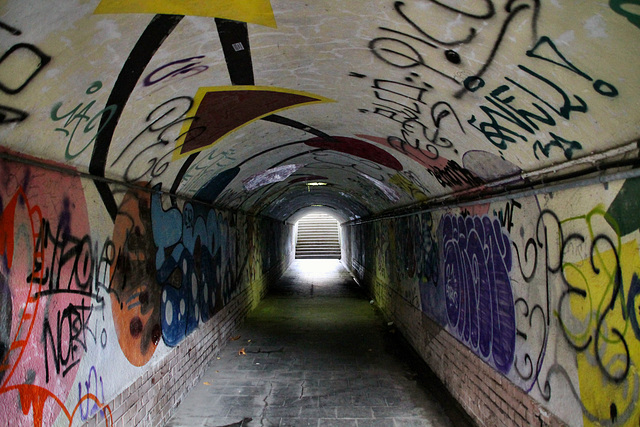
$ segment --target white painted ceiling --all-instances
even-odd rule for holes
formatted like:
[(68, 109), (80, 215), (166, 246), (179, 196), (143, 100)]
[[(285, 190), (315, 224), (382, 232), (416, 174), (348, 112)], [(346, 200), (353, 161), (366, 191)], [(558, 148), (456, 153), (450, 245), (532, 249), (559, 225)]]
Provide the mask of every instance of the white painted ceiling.
[[(315, 1), (251, 0), (238, 1), (94, 0), (60, 1), (6, 0), (0, 4), (0, 142), (5, 156), (28, 156), (98, 177), (156, 188), (230, 208), (284, 220), (313, 205), (322, 205), (343, 220), (483, 195), (542, 182), (567, 174), (580, 175), (611, 165), (632, 164), (640, 131), (640, 7), (634, 1), (436, 0)], [(107, 209), (119, 200), (109, 183), (96, 186)]]

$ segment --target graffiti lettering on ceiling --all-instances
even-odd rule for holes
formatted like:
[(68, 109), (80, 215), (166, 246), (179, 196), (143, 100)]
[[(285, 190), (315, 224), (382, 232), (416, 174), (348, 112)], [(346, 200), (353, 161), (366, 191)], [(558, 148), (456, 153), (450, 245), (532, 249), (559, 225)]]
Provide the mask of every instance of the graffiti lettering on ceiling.
[[(257, 230), (248, 226), (239, 214), (224, 214), (194, 203), (186, 203), (180, 207), (165, 208), (162, 197), (140, 190), (118, 191), (123, 195), (112, 230), (91, 227), (81, 178), (0, 160), (0, 310), (0, 408), (10, 408), (19, 402), (23, 410), (4, 412), (10, 424), (52, 425), (59, 418), (68, 420), (70, 426), (96, 415), (109, 426), (113, 425), (111, 410), (107, 403), (114, 398), (112, 381), (120, 381), (116, 376), (104, 376), (105, 363), (95, 364), (105, 358), (123, 357), (134, 367), (146, 366), (159, 345), (176, 346), (203, 322), (208, 321), (253, 280), (261, 280), (263, 271), (276, 265), (277, 254), (285, 251), (281, 223), (259, 221), (264, 229), (277, 228), (260, 237), (249, 235)], [(74, 405), (68, 408), (69, 398), (77, 392)], [(271, 238), (268, 246), (261, 238)]]

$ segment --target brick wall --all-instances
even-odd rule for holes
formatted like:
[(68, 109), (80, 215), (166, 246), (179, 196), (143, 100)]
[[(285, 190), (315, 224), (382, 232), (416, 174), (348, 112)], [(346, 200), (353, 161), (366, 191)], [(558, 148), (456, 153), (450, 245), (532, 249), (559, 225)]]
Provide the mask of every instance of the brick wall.
[(550, 426), (565, 425), (561, 421), (547, 412), (533, 399), (521, 389), (513, 384), (475, 356), (471, 351), (425, 315), (412, 307), (410, 308), (420, 319), (420, 328), (407, 328), (401, 318), (394, 317), (402, 326), (402, 331), (415, 348), (441, 379), (448, 389), (458, 400), (465, 409), (479, 424), (489, 426)]
[[(439, 378), (449, 391), (478, 425), (485, 426), (525, 427), (532, 426), (562, 426), (566, 425), (522, 390), (481, 360), (464, 345), (408, 301), (390, 284), (382, 281), (366, 270), (364, 283), (368, 291), (376, 301), (386, 319), (393, 322), (395, 326)], [(357, 267), (362, 272), (362, 266)]]
[[(259, 295), (259, 299), (263, 298), (269, 284), (280, 276), (286, 267), (286, 262), (275, 267), (261, 279), (245, 287), (219, 313), (188, 336), (158, 363), (148, 368), (146, 372), (108, 404), (114, 427), (145, 426), (162, 426), (169, 420), (176, 408), (195, 385), (229, 339), (234, 333), (250, 311), (260, 301), (254, 301), (253, 295)], [(105, 418), (99, 413), (87, 421), (86, 426), (105, 426)]]
[(103, 210), (95, 185), (87, 178), (0, 159), (0, 170), (13, 178), (0, 186), (0, 312), (4, 313), (0, 330), (0, 349), (14, 349), (1, 354), (4, 374), (0, 400), (0, 425), (112, 425), (163, 425), (243, 319), (263, 296), (270, 281), (281, 274), (293, 258), (292, 226), (268, 218), (218, 210), (195, 201), (181, 200), (177, 203), (147, 188), (111, 186), (119, 202), (115, 218)]

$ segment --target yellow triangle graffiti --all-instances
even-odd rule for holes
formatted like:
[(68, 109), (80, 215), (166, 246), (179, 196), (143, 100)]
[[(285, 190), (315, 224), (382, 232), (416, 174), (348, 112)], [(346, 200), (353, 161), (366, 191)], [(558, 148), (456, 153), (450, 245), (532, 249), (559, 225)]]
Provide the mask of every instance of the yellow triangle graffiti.
[(158, 14), (171, 14), (191, 16), (201, 16), (221, 18), (262, 25), (275, 28), (277, 27), (270, 0), (217, 0), (213, 1), (191, 0), (176, 1), (172, 0), (102, 0), (95, 11), (96, 14), (135, 14), (139, 13)]

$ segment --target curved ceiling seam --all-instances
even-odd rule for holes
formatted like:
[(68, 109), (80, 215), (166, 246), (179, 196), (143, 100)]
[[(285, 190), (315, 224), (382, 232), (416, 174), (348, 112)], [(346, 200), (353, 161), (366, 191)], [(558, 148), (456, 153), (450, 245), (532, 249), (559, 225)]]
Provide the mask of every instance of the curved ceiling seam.
[(218, 205), (177, 193), (172, 193), (162, 189), (158, 185), (150, 187), (106, 177), (94, 175), (74, 168), (70, 166), (57, 163), (50, 163), (33, 157), (29, 158), (24, 155), (17, 155), (0, 150), (0, 160), (5, 160), (8, 162), (19, 163), (59, 173), (65, 175), (72, 176), (93, 181), (94, 182), (122, 187), (133, 190), (154, 194), (162, 195), (170, 199), (178, 199), (186, 202), (197, 203), (220, 212), (235, 213), (241, 213), (248, 216), (255, 217), (266, 217), (278, 221), (279, 219), (263, 215), (256, 215), (249, 212)]
[(640, 177), (640, 159), (635, 158), (626, 160), (622, 160), (615, 166), (622, 167), (631, 166), (631, 169), (617, 172), (611, 172), (611, 168), (603, 170), (595, 166), (591, 172), (601, 172), (601, 175), (584, 177), (583, 171), (578, 172), (580, 175), (577, 180), (566, 180), (561, 178), (556, 181), (550, 181), (536, 185), (526, 185), (527, 188), (518, 188), (511, 190), (506, 190), (496, 195), (485, 195), (479, 198), (474, 198), (451, 203), (434, 204), (430, 203), (428, 207), (412, 205), (405, 213), (403, 208), (399, 208), (395, 212), (381, 213), (368, 218), (357, 219), (346, 222), (342, 225), (356, 225), (376, 222), (381, 220), (401, 218), (419, 214), (432, 212), (444, 209), (462, 208), (470, 206), (475, 206), (479, 203), (488, 204), (509, 200), (558, 192), (565, 190), (599, 184), (607, 184), (611, 182), (636, 178)]
[[(255, 85), (252, 63), (248, 31), (246, 23), (216, 18), (215, 20), (232, 85)], [(309, 126), (275, 114), (271, 114), (261, 119), (303, 130), (323, 139), (334, 140), (330, 136)], [(166, 34), (154, 27), (149, 32), (160, 36), (157, 42), (156, 50), (179, 23), (182, 17), (178, 16), (170, 16), (156, 15), (143, 34), (141, 40), (145, 39), (144, 35), (152, 26), (157, 21), (173, 23), (173, 26), (166, 28)], [(177, 194), (182, 178), (190, 166), (199, 154), (193, 152), (184, 163), (171, 186), (172, 192)], [(242, 207), (251, 196), (247, 194), (244, 201), (240, 205), (239, 211), (248, 212), (250, 211)], [(245, 159), (234, 167), (238, 167), (263, 153), (259, 153), (251, 157)], [(233, 43), (243, 43), (244, 49), (238, 50), (232, 48)], [(132, 57), (137, 46), (141, 44), (139, 40), (130, 57)], [(278, 146), (265, 151), (275, 150), (282, 147)], [(139, 67), (139, 73), (143, 73), (144, 67)], [(136, 80), (131, 78), (131, 72), (127, 71), (130, 80)], [(262, 211), (261, 206), (253, 211)], [(113, 205), (108, 200), (104, 204)], [(119, 86), (116, 82), (113, 90)], [(117, 124), (117, 120), (114, 120), (114, 128)], [(125, 63), (123, 71), (128, 68)], [(100, 192), (105, 192), (104, 187)], [(143, 45), (149, 45), (146, 41)]]
[[(103, 178), (112, 137), (128, 99), (149, 62), (156, 52), (185, 16), (179, 15), (155, 15), (151, 20), (133, 48), (111, 92), (107, 105), (116, 105), (115, 118), (111, 116), (103, 116), (99, 127), (101, 131), (97, 138), (89, 166), (89, 176)], [(215, 18), (230, 78), (233, 85), (254, 85), (254, 80), (248, 32), (246, 23)], [(108, 180), (94, 179), (95, 184), (108, 212), (113, 220), (117, 212), (117, 205), (108, 185)], [(311, 127), (286, 118), (272, 114), (262, 119), (275, 123), (294, 127), (311, 133), (319, 137), (331, 139), (328, 135)], [(184, 163), (176, 177), (169, 193), (177, 196), (182, 178), (199, 153), (192, 153)], [(245, 44), (245, 48), (240, 51), (234, 49), (230, 46), (239, 40)], [(242, 54), (240, 62), (237, 57), (238, 52)], [(240, 163), (246, 163), (250, 158)]]

